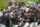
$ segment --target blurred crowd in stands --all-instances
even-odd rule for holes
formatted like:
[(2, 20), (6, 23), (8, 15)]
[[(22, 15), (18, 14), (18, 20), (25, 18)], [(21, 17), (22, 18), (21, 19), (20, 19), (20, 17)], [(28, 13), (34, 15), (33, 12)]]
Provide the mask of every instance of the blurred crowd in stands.
[[(35, 27), (33, 26), (37, 27), (37, 25), (40, 25), (40, 2), (39, 0), (36, 4), (34, 1), (30, 0), (27, 4), (27, 5), (26, 7), (25, 3), (21, 0), (21, 2), (17, 3), (16, 0), (14, 5), (12, 5), (12, 2), (9, 2), (9, 4), (7, 8), (3, 7), (1, 10), (0, 15), (0, 24), (1, 26), (0, 27)], [(35, 24), (34, 26), (32, 25)]]

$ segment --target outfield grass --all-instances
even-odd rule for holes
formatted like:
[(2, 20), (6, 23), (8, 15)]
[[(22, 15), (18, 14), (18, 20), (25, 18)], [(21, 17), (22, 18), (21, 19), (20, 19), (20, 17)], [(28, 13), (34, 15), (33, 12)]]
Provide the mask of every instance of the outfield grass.
[(0, 9), (2, 9), (2, 7), (7, 7), (8, 5), (8, 3), (6, 1), (2, 0), (0, 0)]

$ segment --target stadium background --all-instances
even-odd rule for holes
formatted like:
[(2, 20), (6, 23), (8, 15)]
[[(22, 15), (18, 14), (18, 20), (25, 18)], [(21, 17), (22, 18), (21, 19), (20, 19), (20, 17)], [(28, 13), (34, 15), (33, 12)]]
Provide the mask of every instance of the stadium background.
[[(14, 2), (11, 0), (0, 0), (0, 9), (2, 9), (2, 7), (7, 7), (9, 2)], [(24, 0), (22, 1), (26, 4), (24, 5), (27, 5), (27, 2), (30, 0)], [(39, 1), (40, 0), (33, 0), (35, 3)], [(19, 2), (22, 0), (15, 0)]]

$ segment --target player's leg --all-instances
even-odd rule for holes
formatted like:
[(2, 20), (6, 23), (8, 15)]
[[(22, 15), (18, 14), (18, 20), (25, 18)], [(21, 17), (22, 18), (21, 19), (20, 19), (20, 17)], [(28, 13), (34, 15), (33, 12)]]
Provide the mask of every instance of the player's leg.
[(30, 27), (33, 27), (34, 23), (34, 22), (30, 24)]
[(26, 22), (24, 26), (22, 27), (28, 27), (29, 26), (29, 22)]

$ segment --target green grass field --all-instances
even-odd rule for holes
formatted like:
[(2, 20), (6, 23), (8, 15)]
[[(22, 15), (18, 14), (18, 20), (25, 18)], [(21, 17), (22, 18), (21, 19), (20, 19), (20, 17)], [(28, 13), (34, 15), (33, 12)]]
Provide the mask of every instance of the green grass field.
[(2, 0), (0, 0), (0, 9), (2, 9), (2, 7), (7, 7), (8, 5), (8, 3), (6, 1)]
[[(8, 3), (6, 1), (2, 0), (0, 0), (0, 9), (2, 9), (2, 7), (7, 7), (8, 5)], [(28, 4), (26, 3), (30, 0), (23, 0), (25, 4)], [(40, 0), (33, 0), (35, 3), (39, 1)], [(19, 2), (22, 0), (17, 0)]]

